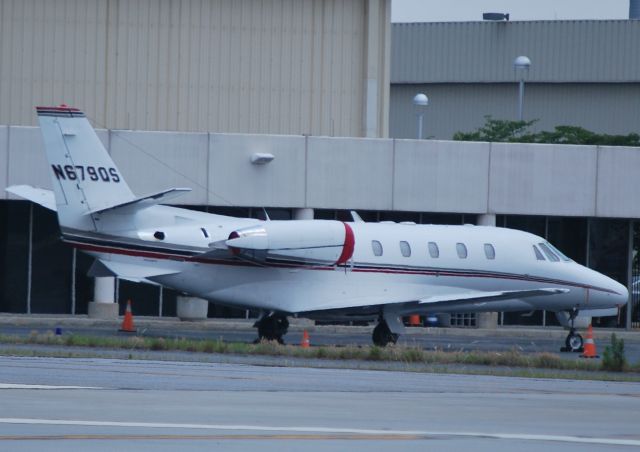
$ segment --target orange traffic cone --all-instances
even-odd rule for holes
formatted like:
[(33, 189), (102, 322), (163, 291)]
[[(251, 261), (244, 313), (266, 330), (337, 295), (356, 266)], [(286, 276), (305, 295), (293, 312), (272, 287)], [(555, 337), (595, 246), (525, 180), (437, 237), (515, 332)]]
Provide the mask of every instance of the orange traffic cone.
[(132, 310), (131, 309), (131, 302), (132, 301), (128, 300), (124, 318), (120, 329), (118, 330), (122, 332), (135, 333), (136, 331), (133, 320)]
[(310, 346), (310, 342), (309, 335), (306, 329), (303, 332), (303, 337), (301, 343), (301, 347), (304, 348), (309, 348)]
[(586, 338), (584, 345), (584, 350), (580, 357), (585, 358), (599, 358), (599, 354), (597, 356), (595, 343), (593, 337), (593, 333), (592, 326), (590, 323), (589, 325)]

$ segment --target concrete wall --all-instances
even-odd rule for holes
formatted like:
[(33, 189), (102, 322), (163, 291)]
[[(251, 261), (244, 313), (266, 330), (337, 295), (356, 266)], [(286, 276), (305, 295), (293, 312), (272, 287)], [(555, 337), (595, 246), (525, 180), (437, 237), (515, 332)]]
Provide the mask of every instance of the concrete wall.
[[(450, 141), (336, 138), (295, 136), (115, 131), (98, 131), (130, 186), (139, 195), (171, 187), (192, 187), (194, 192), (174, 200), (177, 204), (238, 206), (296, 207), (444, 212), (640, 218), (640, 205), (637, 201), (637, 182), (640, 178), (640, 148), (455, 142)], [(0, 188), (13, 184), (28, 184), (48, 188), (50, 181), (38, 127), (0, 126)], [(252, 165), (250, 159), (254, 152), (272, 153), (275, 159), (264, 165)], [(8, 199), (8, 194), (3, 191), (0, 199)]]

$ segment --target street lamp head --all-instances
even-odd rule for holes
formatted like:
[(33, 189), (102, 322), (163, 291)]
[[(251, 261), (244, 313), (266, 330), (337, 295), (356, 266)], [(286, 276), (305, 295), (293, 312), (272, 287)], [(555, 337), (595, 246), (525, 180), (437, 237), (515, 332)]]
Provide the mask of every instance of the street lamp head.
[(515, 69), (525, 69), (525, 70), (529, 69), (530, 65), (531, 65), (531, 61), (528, 57), (524, 56), (519, 56), (514, 60), (513, 64)]
[(427, 106), (429, 104), (429, 100), (427, 96), (423, 93), (419, 93), (414, 96), (413, 100), (413, 104), (416, 106), (421, 107)]

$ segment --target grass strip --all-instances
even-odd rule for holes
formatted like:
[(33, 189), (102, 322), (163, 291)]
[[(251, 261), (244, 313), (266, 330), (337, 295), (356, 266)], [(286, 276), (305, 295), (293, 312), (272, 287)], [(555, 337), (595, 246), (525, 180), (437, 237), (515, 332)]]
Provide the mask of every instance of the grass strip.
[[(552, 353), (524, 354), (515, 349), (505, 352), (425, 350), (417, 347), (398, 345), (383, 348), (375, 346), (321, 346), (306, 348), (290, 345), (282, 345), (275, 342), (263, 342), (256, 344), (223, 341), (219, 339), (196, 339), (145, 337), (140, 336), (122, 337), (107, 337), (78, 335), (74, 334), (59, 336), (50, 333), (42, 334), (34, 332), (27, 336), (0, 335), (0, 344), (28, 344), (115, 349), (134, 351), (182, 351), (211, 354), (254, 355), (308, 359), (341, 360), (352, 360), (370, 362), (393, 362), (398, 363), (445, 366), (449, 365), (502, 367), (517, 368), (523, 371), (534, 369), (551, 369), (561, 371), (597, 372), (601, 370), (601, 362), (592, 360), (566, 360)], [(640, 373), (640, 364), (626, 366), (625, 373)]]

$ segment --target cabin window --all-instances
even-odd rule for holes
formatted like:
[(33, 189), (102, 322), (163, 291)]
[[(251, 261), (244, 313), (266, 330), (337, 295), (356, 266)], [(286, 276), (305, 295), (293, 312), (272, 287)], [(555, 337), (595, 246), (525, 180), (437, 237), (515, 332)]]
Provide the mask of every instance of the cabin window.
[(411, 255), (411, 249), (409, 243), (406, 241), (400, 241), (400, 250), (403, 256), (406, 257), (410, 257)]
[(202, 233), (205, 238), (209, 238), (209, 235), (206, 229), (204, 228), (200, 228)]
[(539, 246), (548, 259), (554, 262), (559, 262), (560, 258), (544, 243), (539, 243)]
[(429, 242), (428, 244), (428, 248), (430, 256), (433, 258), (438, 258), (439, 256), (439, 250), (438, 245), (434, 242)]
[(380, 242), (376, 240), (372, 240), (371, 244), (372, 246), (373, 254), (376, 256), (382, 256), (383, 254), (383, 248), (381, 242)]
[(545, 259), (541, 252), (539, 250), (535, 245), (533, 245), (533, 249), (536, 257), (538, 261), (539, 260), (544, 261)]
[(554, 246), (548, 242), (546, 242), (546, 245), (557, 255), (564, 261), (566, 262), (570, 262), (571, 260), (570, 258), (565, 255)]
[(457, 243), (456, 246), (457, 253), (460, 259), (466, 259), (468, 254), (466, 245), (462, 243)]
[(495, 250), (492, 244), (488, 243), (484, 243), (484, 249), (485, 255), (487, 259), (491, 260), (495, 259)]

